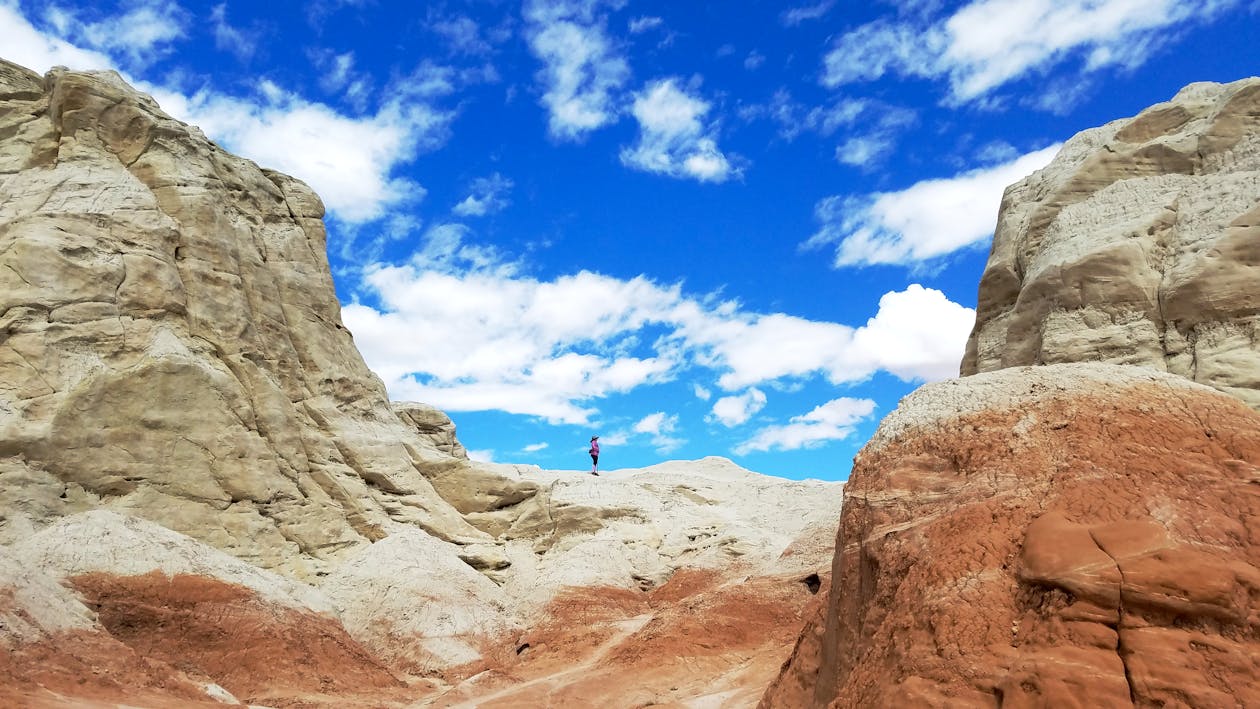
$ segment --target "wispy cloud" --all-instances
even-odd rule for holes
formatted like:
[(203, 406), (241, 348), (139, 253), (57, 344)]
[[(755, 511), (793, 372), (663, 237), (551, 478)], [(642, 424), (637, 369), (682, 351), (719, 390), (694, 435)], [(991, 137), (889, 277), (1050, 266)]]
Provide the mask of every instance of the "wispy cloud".
[(903, 190), (854, 197), (832, 196), (818, 202), (814, 211), (821, 228), (802, 246), (807, 249), (835, 245), (835, 266), (879, 264), (911, 265), (927, 261), (984, 241), (992, 235), (1002, 194), (1008, 185), (1047, 165), (1061, 147), (1056, 144), (993, 167), (974, 170), (949, 178), (923, 180)]
[(875, 409), (875, 402), (868, 399), (841, 398), (827, 402), (802, 415), (791, 418), (788, 424), (767, 427), (752, 438), (736, 446), (735, 453), (742, 455), (755, 451), (792, 450), (817, 446), (829, 441), (846, 439), (855, 432), (855, 425), (871, 416)]
[(513, 181), (495, 173), (487, 177), (474, 179), (470, 187), (468, 196), (452, 209), (455, 214), (466, 217), (481, 216), (502, 210), (510, 204), (507, 194), (513, 188)]
[(358, 71), (355, 66), (356, 61), (354, 53), (350, 51), (339, 53), (326, 50), (311, 50), (308, 55), (321, 73), (319, 80), (320, 87), (329, 94), (339, 94), (357, 109), (361, 111), (366, 108), (372, 92), (372, 80), (368, 74)]
[(878, 20), (857, 28), (840, 37), (825, 56), (822, 83), (831, 87), (877, 79), (887, 74), (948, 79), (952, 101), (972, 101), (1009, 82), (1064, 61), (1076, 60), (1085, 73), (1115, 66), (1127, 68), (1137, 67), (1177, 33), (1171, 29), (1180, 25), (1209, 22), (1241, 0), (1065, 0), (975, 0), (950, 14), (930, 19), (912, 17), (901, 21)]
[(685, 441), (673, 435), (677, 428), (679, 419), (678, 415), (670, 415), (663, 412), (655, 412), (644, 417), (632, 427), (632, 432), (649, 436), (653, 446), (659, 453), (666, 454), (680, 447)]
[(846, 137), (837, 147), (835, 153), (837, 161), (869, 170), (873, 169), (895, 150), (901, 133), (918, 121), (917, 114), (911, 110), (891, 105), (875, 99), (843, 97), (821, 106), (809, 106), (796, 101), (786, 89), (779, 88), (767, 103), (747, 105), (740, 109), (740, 116), (746, 120), (768, 119), (778, 124), (780, 137), (790, 141), (805, 133), (814, 133), (823, 136), (831, 136), (844, 129)]
[(780, 14), (780, 20), (783, 25), (790, 27), (795, 26), (807, 21), (818, 20), (825, 16), (835, 4), (835, 0), (822, 0), (814, 4), (794, 7), (784, 11)]
[(429, 24), (430, 29), (445, 40), (449, 49), (452, 53), (471, 56), (485, 56), (491, 54), (494, 46), (483, 36), (482, 27), (474, 20), (466, 15), (456, 15), (432, 20)]
[(636, 95), (632, 111), (640, 126), (638, 143), (621, 151), (621, 163), (636, 169), (676, 177), (692, 178), (704, 182), (721, 182), (738, 175), (738, 171), (716, 145), (716, 128), (702, 121), (711, 108), (708, 103), (681, 90), (673, 78), (653, 82)]
[(835, 155), (838, 162), (859, 167), (867, 167), (879, 162), (894, 150), (895, 144), (891, 138), (880, 135), (870, 135), (850, 138), (837, 146)]
[(247, 30), (236, 27), (230, 24), (227, 17), (227, 6), (225, 2), (213, 7), (209, 17), (216, 48), (222, 51), (227, 51), (243, 61), (250, 59), (256, 51), (261, 34), (258, 30)]
[(640, 34), (663, 25), (663, 18), (654, 16), (643, 16), (630, 20), (628, 24), (628, 31), (632, 34)]
[(604, 19), (596, 13), (601, 4), (598, 0), (530, 0), (524, 9), (528, 41), (532, 52), (544, 65), (537, 78), (543, 87), (542, 103), (549, 113), (549, 132), (554, 138), (575, 140), (615, 120), (617, 94), (629, 77), (629, 65), (605, 30)]
[(141, 69), (159, 57), (170, 52), (172, 43), (185, 35), (189, 15), (177, 3), (151, 0), (139, 3), (122, 14), (90, 20), (84, 19), (80, 11), (57, 6), (48, 9), (47, 18), (60, 35), (76, 43), (108, 54), (130, 69)]

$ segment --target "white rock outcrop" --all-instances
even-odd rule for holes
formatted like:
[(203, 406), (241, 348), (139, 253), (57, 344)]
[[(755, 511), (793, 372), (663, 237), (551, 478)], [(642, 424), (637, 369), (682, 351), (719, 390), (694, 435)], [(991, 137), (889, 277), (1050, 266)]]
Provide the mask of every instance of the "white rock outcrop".
[(322, 202), (303, 183), (224, 152), (193, 127), (177, 122), (111, 72), (51, 71), (45, 78), (0, 60), (0, 458), (0, 484), (6, 502), (0, 542), (66, 514), (104, 507), (144, 517), (255, 563), (310, 578), (327, 570), (339, 555), (402, 528), (418, 528), (455, 543), (489, 541), (435, 490), (424, 470), (448, 477), (467, 465), (445, 417), (417, 406), (395, 415), (380, 380), (368, 370), (341, 320), (326, 257)]
[(1260, 78), (1225, 84), (1200, 83), (1188, 86), (1169, 102), (1150, 107), (1137, 116), (1083, 132), (1068, 141), (1050, 165), (1006, 189), (991, 254), (980, 284), (976, 321), (960, 371), (966, 375), (1012, 366), (1088, 361), (1143, 365), (1177, 374), (1240, 397), (1254, 408), (1260, 408)]

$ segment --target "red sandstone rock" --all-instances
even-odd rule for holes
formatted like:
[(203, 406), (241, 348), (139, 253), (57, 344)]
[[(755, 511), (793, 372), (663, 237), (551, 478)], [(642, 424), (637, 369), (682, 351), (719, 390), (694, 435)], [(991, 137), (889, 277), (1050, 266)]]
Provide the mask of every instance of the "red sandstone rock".
[(190, 575), (167, 576), (156, 572), (138, 576), (118, 576), (93, 572), (70, 580), (87, 607), (96, 612), (99, 628), (49, 634), (31, 642), (16, 643), (0, 659), (0, 706), (44, 707), (127, 706), (164, 707), (224, 706), (212, 698), (215, 691), (247, 702), (276, 707), (373, 707), (404, 706), (416, 694), (347, 634), (334, 618), (267, 603), (249, 589), (205, 577)]
[(425, 706), (500, 709), (527, 707), (751, 707), (781, 665), (810, 606), (810, 588), (799, 575), (734, 578), (721, 573), (691, 570), (677, 572), (669, 582), (649, 593), (606, 588), (573, 589), (555, 599), (545, 620), (522, 636), (518, 645), (521, 651), (433, 699)]
[(761, 707), (1030, 706), (1260, 706), (1260, 416), (1235, 398), (1138, 368), (1059, 365), (1002, 371), (925, 387), (904, 402), (859, 455), (846, 490), (827, 613), (808, 625), (784, 671), (762, 698)]

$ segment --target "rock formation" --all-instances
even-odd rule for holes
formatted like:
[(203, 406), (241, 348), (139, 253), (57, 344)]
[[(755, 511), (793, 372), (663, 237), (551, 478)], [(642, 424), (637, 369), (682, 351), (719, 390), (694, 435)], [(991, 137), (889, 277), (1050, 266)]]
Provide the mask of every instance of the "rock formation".
[(783, 673), (762, 699), (762, 707), (951, 706), (1254, 706), (1260, 698), (1260, 494), (1260, 416), (1238, 400), (1182, 378), (1142, 368), (1100, 364), (1068, 364), (1012, 368), (922, 387), (886, 418), (859, 456), (847, 487), (828, 604), (807, 627)]
[(101, 702), (145, 706), (210, 706), (243, 702), (305, 706), (516, 705), (542, 693), (609, 705), (631, 695), (647, 702), (751, 703), (772, 678), (827, 571), (841, 485), (766, 478), (716, 457), (600, 476), (470, 462), (446, 414), (423, 404), (390, 401), (343, 328), (326, 258), (322, 203), (304, 184), (227, 153), (109, 72), (55, 70), (42, 77), (0, 60), (0, 646), (0, 705), (71, 706)]
[(1187, 86), (1172, 101), (1151, 107), (1136, 117), (1082, 132), (1067, 142), (1052, 164), (1006, 190), (990, 257), (980, 284), (976, 321), (961, 368), (963, 376), (1010, 366), (1086, 361), (1138, 364), (1174, 373), (1225, 391), (1260, 409), (1260, 78), (1223, 85), (1206, 83)]
[(448, 471), (466, 465), (443, 416), (418, 406), (404, 409), (405, 424), (391, 409), (381, 381), (368, 370), (342, 323), (326, 258), (322, 203), (303, 183), (222, 151), (193, 127), (178, 123), (112, 73), (51, 72), (46, 78), (0, 62), (0, 277), (0, 450), (6, 459), (0, 478), (6, 500), (3, 539), (10, 540), (60, 515), (101, 507), (134, 513), (263, 566), (313, 578), (341, 554), (411, 525), (458, 544), (490, 540), (439, 495), (422, 471), (429, 465)]
[(761, 707), (951, 706), (1260, 706), (1260, 699), (1260, 421), (1260, 309), (1260, 78), (1225, 85), (1195, 84), (1168, 103), (1071, 138), (1051, 165), (1007, 189), (991, 254), (980, 285), (977, 319), (958, 380), (925, 386), (902, 401), (860, 452), (848, 483), (827, 599), (818, 605), (782, 672), (763, 697)]

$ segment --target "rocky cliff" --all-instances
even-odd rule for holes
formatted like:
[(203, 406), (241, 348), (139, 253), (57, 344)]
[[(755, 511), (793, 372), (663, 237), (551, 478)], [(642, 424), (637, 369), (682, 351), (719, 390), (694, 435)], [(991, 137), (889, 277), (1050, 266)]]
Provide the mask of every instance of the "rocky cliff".
[(827, 600), (817, 605), (787, 664), (761, 700), (761, 707), (972, 706), (1260, 706), (1260, 516), (1260, 370), (1260, 78), (1224, 85), (1196, 83), (1165, 104), (1073, 137), (1049, 166), (1006, 190), (960, 379), (923, 387), (901, 402), (857, 457), (846, 491)]
[(463, 544), (490, 540), (437, 492), (426, 471), (437, 481), (466, 466), (450, 442), (427, 434), (444, 425), (418, 409), (396, 416), (378, 379), (368, 370), (342, 323), (327, 263), (322, 203), (303, 183), (222, 151), (191, 126), (178, 123), (111, 73), (52, 72), (43, 78), (11, 64), (0, 64), (0, 363), (0, 479), (5, 517), (0, 540), (11, 540), (60, 515), (102, 507), (136, 514), (267, 567), (312, 577), (340, 555), (402, 527), (417, 526), (438, 537)]
[(445, 414), (421, 403), (389, 402), (380, 381), (367, 369), (342, 323), (325, 254), (322, 204), (306, 185), (227, 153), (112, 74), (55, 70), (42, 77), (0, 60), (0, 648), (0, 703), (9, 706), (207, 706), (244, 702), (277, 706), (519, 706), (541, 696), (565, 696), (586, 704), (695, 702), (742, 707), (753, 703), (786, 655), (804, 613), (826, 580), (841, 484), (767, 478), (715, 457), (591, 476), (469, 461)]
[(846, 491), (828, 605), (820, 610), (798, 641), (791, 660), (762, 700), (762, 707), (952, 706), (1255, 706), (1260, 697), (1260, 527), (1260, 416), (1236, 399), (1179, 377), (1138, 367), (1097, 364), (1063, 364), (1034, 368), (1012, 368), (922, 387), (886, 418), (858, 457)]
[(963, 376), (1011, 366), (1087, 361), (1138, 364), (1174, 373), (1223, 390), (1260, 409), (1260, 78), (1226, 84), (1193, 84), (1168, 101), (1132, 117), (1075, 135), (1049, 166), (1007, 189), (1003, 200), (991, 254), (980, 283), (976, 321), (961, 368)]

